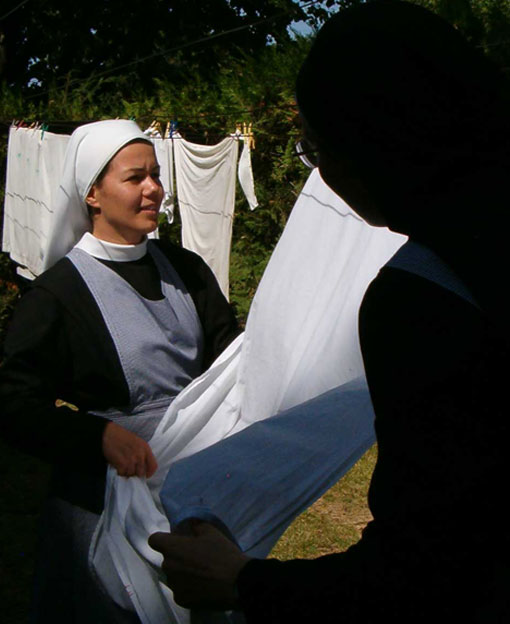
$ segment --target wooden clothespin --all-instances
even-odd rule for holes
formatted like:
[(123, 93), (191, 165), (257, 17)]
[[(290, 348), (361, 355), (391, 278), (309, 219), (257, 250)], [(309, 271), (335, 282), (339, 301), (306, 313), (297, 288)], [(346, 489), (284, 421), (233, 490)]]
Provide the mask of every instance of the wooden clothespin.
[(170, 128), (171, 126), (170, 121), (167, 121), (166, 127), (165, 130), (164, 138), (167, 139), (170, 137)]
[(243, 132), (245, 139), (247, 142), (249, 149), (255, 149), (255, 142), (254, 135), (252, 129), (252, 124), (251, 122), (248, 124), (245, 123), (243, 128), (244, 132)]

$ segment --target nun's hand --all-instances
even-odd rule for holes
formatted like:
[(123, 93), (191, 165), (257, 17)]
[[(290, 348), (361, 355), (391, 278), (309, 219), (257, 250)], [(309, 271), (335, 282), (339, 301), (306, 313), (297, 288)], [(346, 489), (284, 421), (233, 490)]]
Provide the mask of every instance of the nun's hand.
[(120, 476), (131, 477), (131, 476), (146, 477), (151, 477), (155, 472), (157, 468), (157, 462), (148, 443), (138, 436), (113, 422), (109, 422), (106, 426), (103, 433), (102, 444), (103, 455), (110, 464), (115, 468)]
[(205, 608), (215, 610), (230, 610), (238, 607), (235, 586), (238, 573), (251, 558), (241, 552), (239, 548), (214, 527), (204, 522), (194, 521), (192, 525), (192, 536), (166, 533), (156, 533), (150, 536), (149, 543), (150, 547), (162, 553), (164, 558), (162, 568), (167, 578), (167, 583), (172, 590), (177, 603), (186, 608)]

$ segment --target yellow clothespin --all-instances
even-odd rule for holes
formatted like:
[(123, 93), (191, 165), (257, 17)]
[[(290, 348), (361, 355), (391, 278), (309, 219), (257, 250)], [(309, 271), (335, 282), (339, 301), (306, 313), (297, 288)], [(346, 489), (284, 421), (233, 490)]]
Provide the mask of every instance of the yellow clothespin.
[(167, 121), (164, 137), (166, 139), (168, 139), (170, 136), (170, 121)]
[(248, 125), (247, 131), (247, 136), (248, 144), (249, 148), (255, 150), (255, 142), (254, 135), (252, 129), (252, 124), (251, 121)]

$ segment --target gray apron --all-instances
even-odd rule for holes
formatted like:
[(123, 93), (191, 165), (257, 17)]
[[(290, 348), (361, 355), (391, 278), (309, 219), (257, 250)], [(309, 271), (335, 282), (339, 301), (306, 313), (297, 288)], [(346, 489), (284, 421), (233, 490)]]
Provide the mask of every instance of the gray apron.
[[(143, 298), (131, 285), (109, 268), (83, 250), (75, 248), (67, 255), (84, 280), (99, 308), (115, 346), (129, 390), (129, 404), (91, 413), (110, 419), (148, 441), (175, 396), (202, 371), (203, 332), (193, 301), (179, 276), (160, 250), (149, 242), (148, 249), (159, 271), (163, 299), (154, 301)], [(37, 623), (96, 624), (130, 624), (140, 622), (136, 614), (121, 609), (98, 586), (88, 567), (88, 548), (100, 516), (61, 499), (53, 498), (48, 500), (42, 516), (39, 558), (36, 573), (34, 606), (32, 621)]]

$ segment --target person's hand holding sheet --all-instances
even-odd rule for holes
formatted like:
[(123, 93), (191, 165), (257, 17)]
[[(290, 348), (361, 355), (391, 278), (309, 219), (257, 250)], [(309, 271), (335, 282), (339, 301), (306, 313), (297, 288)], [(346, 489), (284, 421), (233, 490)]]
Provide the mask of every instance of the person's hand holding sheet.
[(189, 523), (193, 534), (188, 536), (177, 533), (156, 533), (150, 536), (149, 543), (150, 547), (162, 553), (164, 558), (162, 568), (167, 577), (167, 582), (174, 594), (175, 601), (183, 607), (191, 608), (197, 607), (215, 610), (230, 610), (236, 608), (237, 604), (235, 585), (239, 572), (250, 559), (233, 543), (218, 530), (208, 523), (195, 520)]
[(102, 446), (103, 454), (106, 459), (117, 471), (120, 476), (131, 477), (131, 476), (146, 477), (151, 477), (157, 469), (157, 462), (148, 443), (138, 436), (113, 422), (109, 422), (106, 426), (103, 433)]

